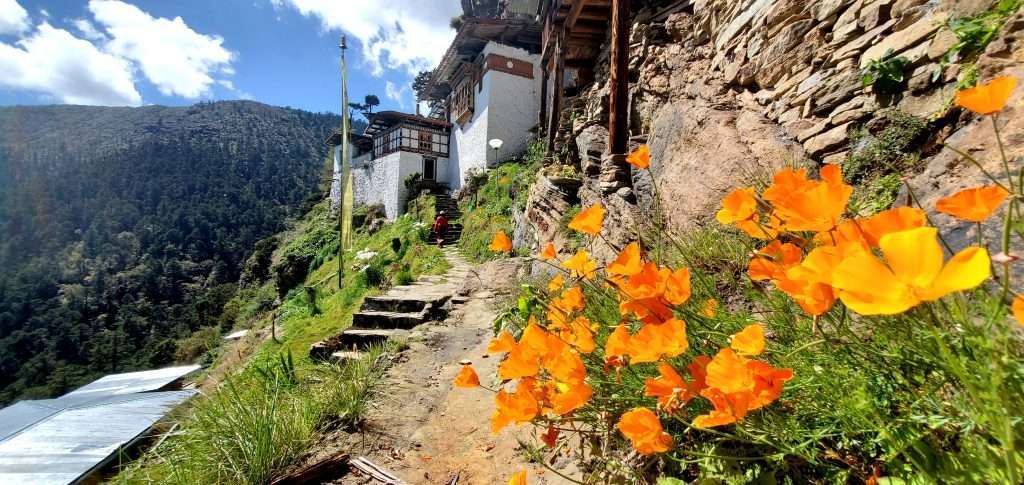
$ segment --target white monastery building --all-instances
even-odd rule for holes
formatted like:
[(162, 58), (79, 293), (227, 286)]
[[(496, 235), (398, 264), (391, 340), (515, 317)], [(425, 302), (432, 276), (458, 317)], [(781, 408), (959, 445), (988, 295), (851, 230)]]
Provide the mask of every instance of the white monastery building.
[[(538, 124), (541, 105), (540, 26), (535, 20), (475, 18), (466, 18), (445, 55), (434, 71), (424, 95), (433, 108), (428, 116), (387, 111), (372, 115), (365, 133), (351, 136), (353, 179), (356, 205), (382, 204), (390, 220), (404, 213), (409, 193), (405, 181), (416, 173), (420, 175), (419, 188), (437, 193), (454, 192), (462, 187), (470, 170), (482, 171), (493, 167), (496, 162), (522, 154), (530, 141), (530, 130)], [(333, 146), (336, 180), (340, 180), (340, 134), (327, 141)], [(503, 143), (497, 154), (488, 144), (491, 139), (500, 139)], [(332, 186), (332, 198), (337, 201), (341, 191)]]

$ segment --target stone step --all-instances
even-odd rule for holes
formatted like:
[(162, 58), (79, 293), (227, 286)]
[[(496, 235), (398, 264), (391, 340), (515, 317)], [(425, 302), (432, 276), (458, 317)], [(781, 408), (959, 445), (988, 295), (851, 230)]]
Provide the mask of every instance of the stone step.
[(410, 329), (422, 323), (426, 320), (426, 312), (397, 312), (366, 310), (362, 310), (353, 315), (353, 327), (357, 327), (361, 329)]
[(397, 329), (376, 329), (350, 328), (338, 335), (339, 349), (343, 351), (350, 350), (359, 350), (366, 349), (373, 345), (377, 345), (385, 343), (390, 338), (399, 338), (408, 335), (408, 331)]
[(360, 351), (339, 351), (331, 354), (330, 356), (330, 360), (337, 363), (350, 363), (360, 361), (367, 353)]
[(409, 313), (421, 312), (434, 303), (434, 299), (398, 297), (387, 295), (371, 296), (365, 298), (363, 303), (362, 310), (366, 310)]

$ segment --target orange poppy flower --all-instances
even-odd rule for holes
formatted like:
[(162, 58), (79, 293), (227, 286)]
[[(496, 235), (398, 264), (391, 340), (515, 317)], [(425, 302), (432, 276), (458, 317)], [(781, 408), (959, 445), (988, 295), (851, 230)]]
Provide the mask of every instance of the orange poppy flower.
[(543, 260), (549, 260), (557, 258), (557, 251), (553, 243), (548, 243), (544, 248), (539, 254), (538, 257)]
[(777, 172), (773, 175), (773, 183), (763, 191), (762, 197), (766, 200), (770, 201), (783, 200), (792, 194), (812, 189), (815, 183), (807, 178), (806, 169), (794, 170), (790, 168), (786, 168)]
[(831, 309), (837, 299), (832, 287), (826, 284), (818, 283), (792, 278), (784, 278), (777, 280), (773, 280), (779, 290), (785, 293), (791, 298), (808, 314), (814, 316), (819, 316)]
[(568, 228), (594, 236), (598, 235), (601, 231), (604, 218), (606, 211), (600, 203), (596, 203), (582, 211), (568, 224)]
[(696, 395), (690, 383), (686, 382), (675, 370), (672, 366), (664, 362), (658, 364), (659, 375), (657, 379), (651, 378), (645, 379), (645, 396), (658, 397), (658, 409), (671, 414), (682, 407)]
[(549, 334), (537, 325), (535, 319), (531, 316), (529, 322), (524, 330), (520, 339), (508, 353), (506, 359), (499, 364), (498, 373), (499, 379), (506, 380), (535, 376), (540, 372), (541, 364), (541, 359), (551, 351), (549, 347)]
[(535, 397), (532, 393), (528, 382), (520, 382), (514, 393), (508, 393), (502, 389), (498, 393), (495, 398), (496, 408), (492, 416), (492, 432), (498, 432), (509, 424), (529, 422), (539, 414), (539, 406)]
[(559, 416), (564, 416), (578, 409), (587, 403), (590, 399), (593, 392), (591, 387), (583, 381), (571, 383), (558, 383), (554, 386), (556, 391), (551, 400), (551, 412)]
[(706, 387), (699, 394), (712, 402), (714, 410), (707, 414), (695, 418), (693, 425), (706, 428), (728, 424), (742, 420), (749, 411), (760, 408), (778, 399), (781, 395), (784, 383), (794, 377), (791, 369), (775, 368), (765, 363), (751, 360), (735, 354), (732, 349), (727, 348), (721, 350), (707, 366)]
[(563, 340), (574, 347), (582, 353), (588, 354), (594, 351), (596, 347), (593, 336), (593, 329), (595, 326), (590, 320), (583, 316), (579, 316), (565, 328), (561, 331), (560, 335)]
[(649, 168), (650, 162), (650, 152), (648, 146), (645, 144), (638, 147), (638, 148), (628, 155), (626, 159), (629, 164), (639, 169), (645, 169)]
[(639, 272), (629, 277), (622, 289), (628, 299), (642, 299), (659, 297), (664, 294), (666, 287), (666, 283), (670, 273), (668, 269), (659, 268), (655, 263), (650, 262), (643, 265)]
[(584, 309), (585, 303), (583, 292), (579, 287), (572, 287), (562, 292), (560, 297), (552, 301), (552, 305), (561, 310), (568, 312), (579, 311)]
[(536, 376), (540, 371), (540, 364), (539, 357), (528, 349), (522, 346), (518, 346), (509, 352), (506, 358), (500, 364), (498, 370), (498, 377), (503, 381), (526, 377)]
[(741, 331), (732, 336), (730, 344), (731, 348), (741, 355), (748, 356), (754, 356), (759, 355), (764, 351), (765, 345), (765, 341), (764, 328), (763, 324), (755, 323), (746, 327)]
[(950, 196), (938, 200), (936, 204), (936, 210), (951, 215), (960, 219), (975, 222), (982, 222), (988, 219), (993, 213), (1006, 199), (1010, 195), (1008, 191), (998, 186), (983, 186), (962, 190)]
[(757, 211), (757, 206), (756, 193), (754, 189), (749, 187), (735, 189), (723, 198), (722, 203), (722, 208), (716, 214), (716, 220), (722, 224), (733, 224), (737, 222), (749, 220), (753, 218)]
[(747, 392), (753, 391), (755, 384), (753, 373), (748, 368), (749, 359), (739, 355), (729, 347), (720, 350), (708, 364), (706, 370), (706, 383), (708, 387), (715, 388), (727, 394)]
[(685, 322), (674, 318), (659, 324), (644, 324), (637, 333), (628, 339), (628, 353), (631, 364), (655, 362), (664, 358), (670, 358), (678, 356), (688, 349), (688, 342), (686, 331)]
[(699, 393), (711, 402), (714, 408), (709, 413), (695, 417), (693, 421), (694, 426), (702, 428), (709, 428), (734, 423), (742, 419), (748, 413), (748, 400), (749, 394), (742, 393), (732, 396), (732, 398), (716, 388), (706, 388)]
[(641, 259), (641, 250), (639, 242), (632, 242), (623, 249), (619, 254), (616, 260), (610, 264), (607, 269), (608, 273), (613, 275), (630, 276), (637, 274), (642, 270), (643, 266)]
[(777, 217), (773, 215), (769, 215), (766, 220), (762, 220), (758, 217), (736, 222), (735, 227), (753, 238), (761, 240), (768, 240), (775, 239), (779, 235), (782, 228), (782, 221)]
[(956, 93), (956, 105), (982, 115), (993, 114), (1003, 109), (1017, 83), (1017, 79), (1009, 76), (1003, 76), (992, 79), (989, 83), (962, 90)]
[(1020, 325), (1024, 326), (1024, 297), (1018, 296), (1013, 299), (1012, 305), (1012, 312), (1014, 317)]
[(659, 419), (654, 412), (646, 408), (636, 408), (623, 414), (616, 426), (624, 436), (630, 440), (634, 448), (641, 454), (648, 455), (667, 451), (671, 448), (673, 441), (671, 436), (664, 432)]
[(698, 393), (707, 386), (706, 381), (706, 369), (711, 360), (712, 360), (710, 356), (702, 355), (694, 358), (694, 359), (688, 367), (688, 370), (692, 379), (691, 384), (691, 388), (694, 393)]
[(583, 382), (586, 376), (586, 370), (579, 354), (570, 350), (567, 350), (556, 355), (546, 363), (545, 367), (554, 379), (561, 382), (570, 383), (576, 383)]
[(717, 299), (711, 298), (705, 301), (704, 305), (701, 310), (702, 315), (708, 318), (714, 318), (717, 314), (717, 310), (719, 305)]
[(662, 298), (658, 297), (649, 298), (625, 300), (620, 303), (620, 313), (624, 316), (632, 315), (645, 324), (659, 324), (674, 317), (674, 314), (672, 310)]
[(541, 435), (541, 439), (547, 447), (551, 448), (555, 448), (560, 433), (558, 429), (551, 423), (546, 431), (546, 432)]
[(804, 170), (793, 173), (791, 178), (785, 179), (785, 183), (794, 185), (802, 190), (796, 192), (784, 190), (784, 187), (773, 186), (765, 190), (763, 197), (772, 203), (778, 217), (783, 220), (783, 228), (790, 231), (828, 231), (837, 225), (846, 208), (854, 187), (843, 182), (840, 168), (836, 165), (827, 165), (820, 170), (822, 181), (806, 181)]
[(596, 263), (591, 259), (589, 254), (586, 250), (580, 249), (573, 257), (568, 260), (561, 263), (562, 267), (570, 270), (570, 277), (577, 278), (592, 279), (597, 269)]
[(937, 240), (937, 228), (924, 227), (904, 231), (887, 234), (880, 239), (879, 247), (885, 259), (885, 264), (868, 251), (858, 252), (848, 257), (835, 268), (832, 277), (832, 286), (839, 290), (839, 298), (851, 309), (864, 315), (896, 314), (901, 313), (923, 302), (936, 300), (950, 293), (974, 288), (990, 277), (990, 260), (986, 248), (970, 247), (961, 251), (944, 263), (943, 251)]
[(631, 336), (627, 327), (625, 324), (620, 324), (615, 328), (606, 341), (605, 350), (605, 356), (608, 358), (627, 355), (629, 351), (629, 341)]
[(758, 361), (752, 361), (747, 365), (754, 375), (755, 383), (755, 390), (752, 399), (749, 401), (748, 408), (752, 410), (763, 407), (778, 399), (781, 395), (784, 383), (793, 378), (793, 373), (791, 369), (775, 368), (766, 363)]
[(478, 376), (471, 365), (463, 365), (462, 368), (454, 381), (454, 386), (462, 388), (469, 388), (478, 387), (480, 383)]
[(786, 270), (800, 262), (802, 255), (800, 248), (790, 243), (785, 243), (775, 240), (755, 253), (748, 266), (748, 276), (755, 281), (783, 278)]
[(665, 283), (664, 299), (670, 304), (675, 305), (681, 305), (687, 301), (691, 295), (690, 274), (688, 268), (682, 268), (668, 274)]
[(527, 478), (527, 470), (522, 470), (515, 473), (509, 480), (508, 485), (528, 485)]
[(489, 344), (487, 350), (488, 353), (498, 353), (509, 352), (515, 349), (518, 345), (514, 337), (507, 331), (502, 330), (498, 337), (492, 340)]
[(904, 206), (883, 211), (867, 218), (858, 220), (857, 223), (863, 231), (865, 237), (870, 247), (877, 247), (881, 237), (887, 234), (925, 226), (927, 222), (926, 213), (918, 208)]
[(498, 231), (494, 236), (490, 245), (489, 246), (489, 250), (497, 252), (510, 252), (512, 249), (512, 243), (504, 231)]
[(560, 273), (553, 278), (549, 282), (547, 288), (549, 292), (553, 292), (558, 290), (562, 288), (564, 284), (564, 278)]

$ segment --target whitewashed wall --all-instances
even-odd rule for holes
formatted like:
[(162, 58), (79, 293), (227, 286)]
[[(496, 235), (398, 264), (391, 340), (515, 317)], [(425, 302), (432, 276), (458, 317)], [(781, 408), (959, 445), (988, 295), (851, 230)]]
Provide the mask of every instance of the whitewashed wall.
[[(525, 50), (491, 42), (484, 48), (484, 55), (494, 54), (529, 62), (533, 65), (533, 79), (526, 78), (492, 70), (484, 76), (490, 78), (489, 87), (490, 91), (488, 113), (488, 139), (500, 138), (504, 143), (498, 154), (498, 159), (501, 160), (524, 153), (532, 136), (529, 130), (536, 126), (540, 109), (541, 80), (540, 55), (531, 55)], [(493, 164), (494, 155), (493, 150), (488, 150), (488, 162)]]
[(453, 117), (449, 120), (452, 124), (450, 153), (453, 163), (449, 163), (449, 187), (454, 191), (461, 188), (465, 180), (467, 172), (472, 168), (484, 169), (487, 154), (488, 128), (488, 107), (490, 92), (490, 74), (483, 76), (482, 89), (475, 91), (474, 110), (472, 118), (463, 125), (459, 125)]
[(487, 72), (482, 78), (480, 85), (476, 87), (473, 118), (461, 126), (452, 118), (451, 154), (452, 158), (448, 165), (448, 183), (452, 190), (459, 190), (465, 181), (467, 172), (472, 168), (485, 169), (492, 163), (495, 155), (488, 145), (489, 140), (499, 138), (505, 143), (498, 154), (499, 160), (524, 152), (531, 137), (529, 130), (536, 125), (540, 108), (540, 56), (530, 54), (525, 50), (491, 42), (483, 49), (483, 56), (494, 54), (531, 62), (534, 70), (534, 80), (492, 70)]

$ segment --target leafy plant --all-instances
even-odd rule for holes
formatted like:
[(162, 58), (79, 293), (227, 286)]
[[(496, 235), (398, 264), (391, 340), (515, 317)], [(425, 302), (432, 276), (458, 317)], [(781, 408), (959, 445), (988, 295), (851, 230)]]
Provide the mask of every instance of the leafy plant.
[(902, 56), (893, 57), (893, 51), (890, 49), (885, 52), (881, 58), (872, 60), (863, 68), (861, 78), (863, 87), (872, 87), (878, 94), (897, 94), (903, 91), (906, 82), (905, 71), (910, 61)]
[(947, 66), (956, 63), (962, 64), (962, 74), (965, 70), (970, 69), (970, 75), (961, 75), (957, 85), (958, 90), (974, 86), (977, 81), (977, 76), (973, 61), (999, 33), (1007, 18), (1018, 10), (1024, 2), (1020, 0), (1000, 0), (987, 11), (972, 17), (963, 17), (949, 20), (946, 25), (955, 36), (957, 40), (942, 57), (938, 67), (933, 74), (933, 79), (937, 79)]

